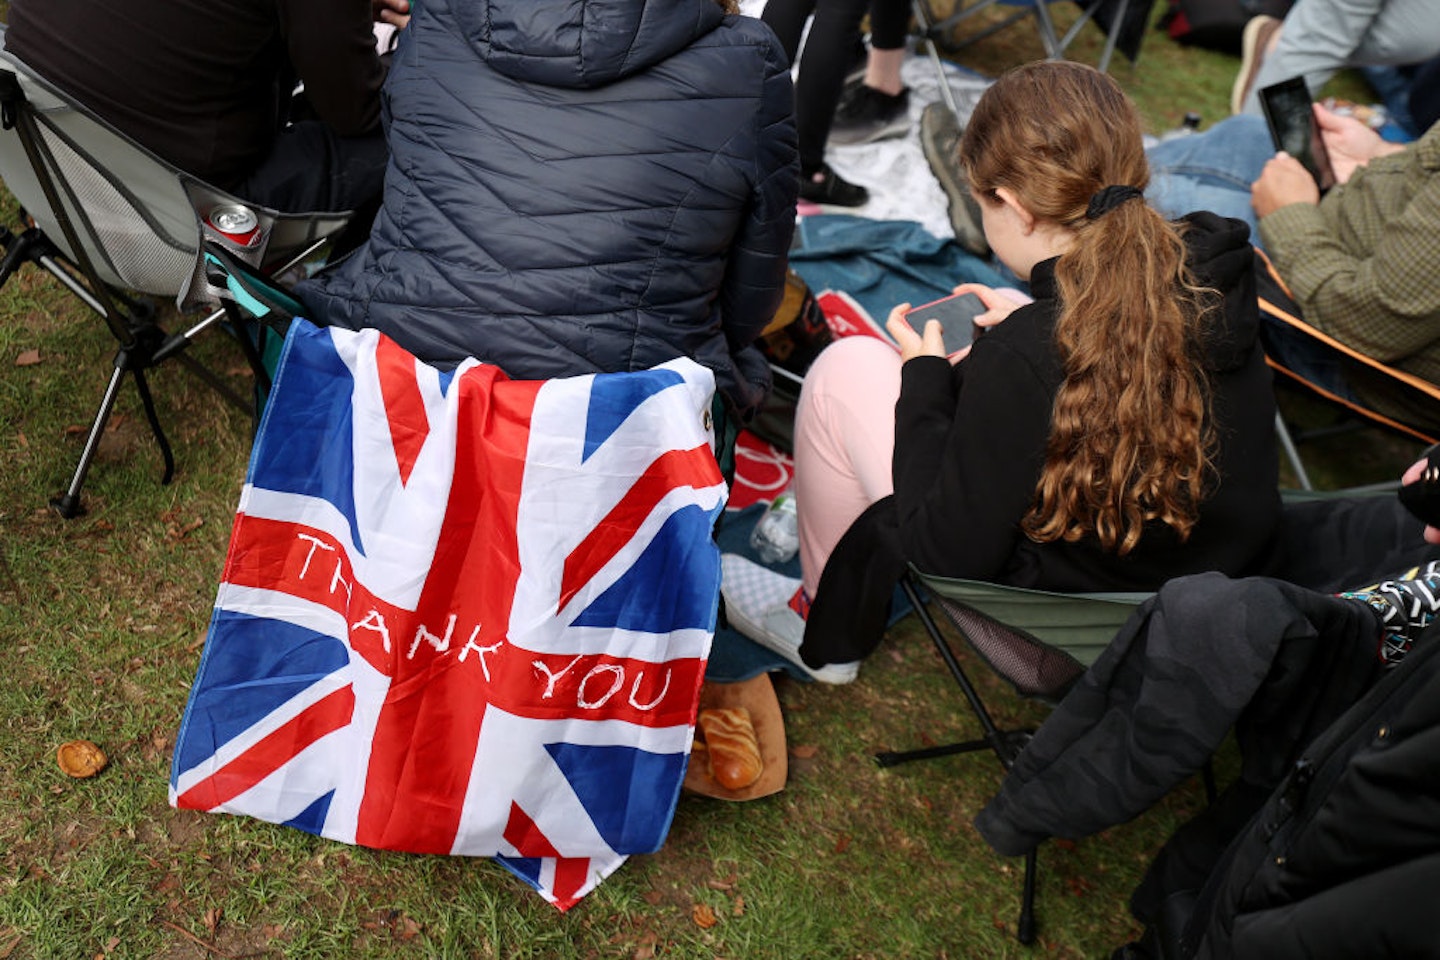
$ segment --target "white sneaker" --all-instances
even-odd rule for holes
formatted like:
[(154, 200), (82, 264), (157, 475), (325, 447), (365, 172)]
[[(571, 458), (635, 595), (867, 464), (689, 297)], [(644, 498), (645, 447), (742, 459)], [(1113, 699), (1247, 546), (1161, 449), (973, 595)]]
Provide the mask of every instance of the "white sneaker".
[(800, 581), (780, 574), (736, 554), (722, 554), (722, 591), (729, 621), (739, 632), (794, 664), (816, 681), (838, 685), (852, 682), (858, 675), (858, 662), (830, 664), (814, 669), (803, 662), (799, 653), (806, 623), (789, 605), (789, 601), (800, 586)]

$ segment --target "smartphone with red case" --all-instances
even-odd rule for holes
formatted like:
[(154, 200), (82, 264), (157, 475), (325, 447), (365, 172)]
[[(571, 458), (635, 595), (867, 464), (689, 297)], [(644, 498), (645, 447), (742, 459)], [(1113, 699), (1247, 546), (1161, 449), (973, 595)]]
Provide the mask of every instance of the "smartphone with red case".
[(911, 309), (904, 316), (916, 332), (923, 335), (927, 320), (934, 319), (940, 321), (945, 353), (951, 355), (971, 344), (983, 332), (983, 328), (974, 323), (976, 317), (986, 312), (986, 306), (979, 296), (973, 293), (951, 295)]

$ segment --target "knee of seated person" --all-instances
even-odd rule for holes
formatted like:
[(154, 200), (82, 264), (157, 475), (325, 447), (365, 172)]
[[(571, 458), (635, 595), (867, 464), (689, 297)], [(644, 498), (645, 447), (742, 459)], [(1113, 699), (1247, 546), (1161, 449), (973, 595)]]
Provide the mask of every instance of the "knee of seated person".
[(840, 338), (828, 346), (817, 356), (806, 375), (806, 381), (841, 381), (854, 378), (870, 379), (888, 367), (900, 368), (900, 359), (896, 348), (890, 343), (871, 336), (854, 335)]

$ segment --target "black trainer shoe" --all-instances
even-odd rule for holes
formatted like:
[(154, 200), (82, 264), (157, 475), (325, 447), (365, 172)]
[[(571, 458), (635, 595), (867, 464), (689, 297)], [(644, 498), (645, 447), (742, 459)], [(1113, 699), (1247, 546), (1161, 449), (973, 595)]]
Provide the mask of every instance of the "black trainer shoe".
[(1404, 658), (1418, 636), (1440, 613), (1440, 559), (1402, 574), (1400, 578), (1384, 581), (1364, 590), (1343, 593), (1339, 596), (1361, 601), (1371, 607), (1381, 619), (1382, 635), (1378, 654), (1383, 663), (1391, 667)]
[(910, 129), (909, 110), (909, 88), (903, 88), (898, 94), (890, 95), (863, 83), (837, 106), (829, 137), (829, 143), (848, 145), (861, 144), (904, 135)]
[(960, 162), (958, 152), (962, 131), (955, 113), (942, 102), (936, 101), (926, 106), (920, 120), (920, 142), (926, 159), (948, 200), (948, 214), (956, 240), (968, 252), (983, 258), (990, 256), (990, 248), (983, 231), (981, 211), (969, 188), (968, 178)]
[(819, 170), (809, 175), (802, 173), (799, 191), (801, 199), (823, 206), (844, 207), (848, 208), (861, 206), (868, 202), (869, 196), (867, 189), (842, 179), (828, 164), (822, 164)]

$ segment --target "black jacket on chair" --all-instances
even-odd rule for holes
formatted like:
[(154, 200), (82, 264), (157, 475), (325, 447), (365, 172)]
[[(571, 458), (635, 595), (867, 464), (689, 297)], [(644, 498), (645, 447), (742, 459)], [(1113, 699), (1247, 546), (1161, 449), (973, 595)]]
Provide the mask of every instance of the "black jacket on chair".
[(726, 16), (713, 0), (426, 0), (401, 35), (383, 95), (391, 156), (384, 201), (368, 244), (299, 290), (315, 321), (349, 328), (376, 327), (428, 363), (456, 362), (468, 356), (497, 364), (514, 378), (533, 379), (643, 369), (685, 354), (715, 371), (719, 391), (741, 412), (754, 408), (770, 387), (769, 368), (753, 343), (781, 302), (799, 181), (791, 80), (783, 52), (770, 29), (752, 17)]
[(1318, 960), (1357, 957), (1440, 958), (1440, 827), (1440, 628), (1437, 624), (1421, 635), (1410, 655), (1305, 750), (1284, 781), (1233, 844), (1202, 893), (1177, 955), (1211, 960)]

